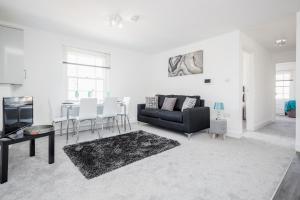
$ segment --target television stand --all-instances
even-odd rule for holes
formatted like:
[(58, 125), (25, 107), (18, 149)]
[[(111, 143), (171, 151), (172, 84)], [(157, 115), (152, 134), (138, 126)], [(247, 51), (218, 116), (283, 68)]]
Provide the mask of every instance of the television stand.
[(23, 142), (30, 141), (29, 150), (30, 148), (29, 153), (30, 157), (35, 156), (35, 139), (41, 138), (44, 137), (48, 137), (48, 162), (49, 164), (53, 164), (55, 159), (55, 132), (53, 131), (48, 131), (50, 132), (46, 132), (40, 133), (36, 135), (25, 135), (25, 133), (22, 137), (14, 138), (4, 138), (6, 137), (0, 138), (1, 153), (0, 151), (0, 183), (2, 184), (8, 181), (8, 161), (9, 149), (9, 145), (11, 145)]

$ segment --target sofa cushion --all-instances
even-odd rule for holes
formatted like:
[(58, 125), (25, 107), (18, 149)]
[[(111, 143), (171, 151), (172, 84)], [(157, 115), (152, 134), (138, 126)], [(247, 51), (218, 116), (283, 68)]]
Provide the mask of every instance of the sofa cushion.
[(170, 111), (160, 110), (158, 113), (160, 119), (161, 119), (174, 122), (178, 122), (182, 123), (183, 121), (183, 113), (179, 111)]
[(148, 108), (153, 109), (157, 109), (158, 107), (158, 97), (156, 96), (154, 97), (146, 97), (146, 107), (145, 105), (146, 109), (150, 109)]
[(158, 98), (158, 107), (160, 110), (164, 102), (166, 96), (167, 97), (172, 97), (175, 95), (158, 95), (160, 94), (156, 95)]
[(189, 108), (194, 108), (197, 100), (198, 99), (194, 98), (186, 97), (186, 98), (183, 104), (182, 108), (181, 112), (182, 111)]
[(150, 117), (159, 118), (159, 111), (161, 110), (155, 109), (144, 109), (140, 111), (140, 113), (141, 115)]
[(163, 110), (173, 111), (175, 104), (177, 99), (175, 98), (166, 97), (164, 101), (163, 106), (160, 108)]
[(155, 96), (159, 97), (158, 98), (158, 107), (160, 110), (162, 106), (164, 101), (165, 97), (170, 97), (177, 98), (177, 99), (174, 109), (176, 111), (180, 111), (182, 110), (182, 106), (184, 102), (186, 97), (195, 98), (197, 99), (195, 106), (196, 107), (204, 106), (204, 102), (201, 102), (200, 98), (201, 97), (196, 95), (194, 96), (177, 95), (161, 95), (159, 94)]
[(186, 97), (193, 98), (197, 99), (195, 106), (195, 107), (199, 107), (200, 105), (200, 96), (192, 96), (176, 95), (172, 95), (177, 98), (177, 99), (174, 109), (176, 111), (181, 111), (182, 109), (183, 104), (186, 98)]

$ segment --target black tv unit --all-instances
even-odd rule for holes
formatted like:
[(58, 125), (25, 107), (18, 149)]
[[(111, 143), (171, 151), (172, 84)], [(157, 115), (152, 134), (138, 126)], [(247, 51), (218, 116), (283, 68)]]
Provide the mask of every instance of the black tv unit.
[(3, 100), (3, 130), (1, 136), (2, 137), (7, 137), (12, 134), (14, 134), (18, 131), (33, 124), (33, 97), (28, 96), (24, 96), (22, 97), (4, 97)]

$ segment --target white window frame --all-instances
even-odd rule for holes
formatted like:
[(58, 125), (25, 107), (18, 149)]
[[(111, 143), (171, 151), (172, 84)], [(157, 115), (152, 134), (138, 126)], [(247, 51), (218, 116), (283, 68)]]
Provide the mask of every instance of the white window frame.
[[(97, 98), (98, 97), (97, 93), (101, 91), (103, 99), (98, 99), (98, 101), (102, 101), (107, 95), (109, 90), (109, 82), (110, 60), (110, 54), (106, 53), (96, 52), (97, 51), (86, 50), (78, 48), (69, 47), (63, 46), (64, 52), (64, 56), (63, 63), (65, 67), (65, 71), (66, 89), (66, 96), (68, 101), (73, 101), (75, 102), (80, 100), (80, 96), (78, 99), (71, 99), (69, 95), (70, 90), (69, 87), (69, 80), (72, 79), (76, 79), (77, 87), (77, 91), (79, 91), (78, 84), (78, 82), (81, 78), (82, 80), (86, 79), (90, 80), (94, 80), (95, 88), (94, 94), (93, 96)], [(73, 51), (78, 52), (81, 54), (92, 55), (96, 57), (101, 57), (105, 59), (105, 65), (101, 66), (87, 64), (83, 63), (75, 62), (70, 62), (68, 59), (68, 53), (73, 52)], [(68, 73), (68, 67), (69, 65), (74, 66), (85, 66), (90, 68), (93, 67), (95, 68), (95, 74), (94, 78), (90, 77), (74, 76), (69, 76)], [(96, 68), (98, 68), (105, 69), (103, 77), (97, 77), (96, 74)], [(97, 81), (103, 81), (103, 86), (102, 90), (98, 89), (97, 86)]]
[[(292, 75), (291, 71), (285, 70), (283, 71), (278, 71), (276, 72), (275, 83), (276, 81), (275, 85), (276, 99), (281, 100), (285, 100), (290, 99), (291, 95), (291, 90), (293, 79), (292, 80)], [(289, 74), (290, 76), (289, 80), (284, 78), (278, 80), (277, 78), (277, 74), (283, 74), (283, 78), (284, 76), (284, 74)], [(281, 91), (280, 95), (282, 97), (278, 97), (277, 88), (281, 88), (282, 93)], [(284, 92), (286, 88), (287, 90), (288, 88), (288, 97), (285, 96), (286, 93)], [(277, 86), (277, 83), (280, 83), (278, 82), (283, 83), (279, 86)], [(289, 83), (288, 85), (284, 83)]]

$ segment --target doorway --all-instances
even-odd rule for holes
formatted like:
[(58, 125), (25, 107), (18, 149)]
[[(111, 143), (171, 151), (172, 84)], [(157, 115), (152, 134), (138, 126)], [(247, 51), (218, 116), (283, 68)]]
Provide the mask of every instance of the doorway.
[(251, 87), (252, 69), (251, 71), (253, 64), (253, 55), (250, 53), (244, 50), (242, 54), (242, 102), (242, 114), (243, 126), (243, 130), (244, 132), (250, 129), (251, 125), (251, 112), (253, 112), (253, 110), (251, 107)]

